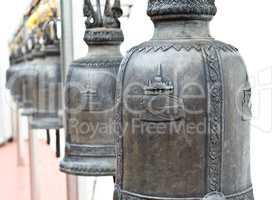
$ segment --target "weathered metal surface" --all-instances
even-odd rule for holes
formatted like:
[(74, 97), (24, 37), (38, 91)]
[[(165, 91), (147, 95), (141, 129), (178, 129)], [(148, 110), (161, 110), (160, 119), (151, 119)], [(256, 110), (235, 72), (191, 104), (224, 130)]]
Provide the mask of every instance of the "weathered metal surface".
[(116, 103), (118, 105), (115, 119), (117, 138), (117, 167), (115, 193), (115, 200), (196, 200), (207, 199), (254, 200), (250, 172), (250, 144), (249, 144), (251, 109), (250, 99), (251, 91), (246, 69), (237, 49), (230, 45), (214, 40), (209, 34), (209, 22), (216, 13), (214, 1), (205, 0), (201, 1), (195, 0), (190, 1), (184, 0), (149, 0), (148, 13), (155, 24), (155, 33), (151, 40), (131, 49), (128, 54), (123, 60), (119, 70)]
[(10, 63), (9, 67), (6, 72), (6, 89), (10, 90), (11, 88), (11, 84), (10, 80), (11, 82), (12, 72), (13, 74), (12, 70), (12, 66), (13, 67), (15, 63), (14, 62), (14, 56), (12, 55), (10, 55), (9, 60), (9, 65)]
[(36, 111), (33, 115), (33, 119), (31, 125), (33, 129), (58, 129), (62, 128), (62, 117), (59, 112), (61, 108), (61, 90), (60, 67), (60, 59), (59, 55), (49, 55), (43, 59), (44, 58), (39, 58), (35, 61), (34, 65), (36, 70), (38, 74), (37, 79), (37, 88), (33, 88), (37, 91), (34, 94), (35, 103), (35, 107)]
[(18, 108), (22, 108), (23, 104), (23, 94), (22, 81), (22, 77), (21, 75), (22, 69), (24, 66), (24, 61), (22, 53), (21, 55), (15, 58), (13, 66), (11, 67), (9, 71), (10, 73), (9, 83), (8, 84), (10, 88), (11, 94), (18, 107)]
[(26, 53), (24, 57), (25, 64), (23, 69), (21, 71), (22, 81), (23, 105), (23, 109), (21, 113), (24, 116), (32, 116), (35, 110), (34, 106), (33, 97), (32, 91), (35, 86), (37, 82), (37, 72), (34, 67), (32, 63), (33, 63), (33, 58), (32, 53), (33, 43), (31, 43), (32, 39), (31, 38), (33, 37), (30, 37), (29, 42), (30, 46), (29, 44), (26, 49), (27, 49)]
[(112, 119), (114, 108), (116, 78), (119, 66), (122, 59), (119, 49), (119, 45), (123, 40), (123, 36), (118, 19), (119, 15), (115, 16), (112, 9), (121, 10), (118, 6), (111, 8), (109, 1), (107, 1), (103, 17), (100, 11), (100, 6), (99, 1), (96, 11), (89, 0), (84, 0), (84, 14), (87, 18), (86, 23), (86, 30), (84, 39), (89, 47), (89, 51), (86, 57), (74, 61), (71, 65), (67, 76), (65, 97), (66, 109), (66, 144), (65, 157), (60, 166), (62, 172), (71, 174), (85, 176), (113, 176), (115, 173), (115, 144), (113, 132), (113, 123)]
[[(45, 25), (46, 29), (44, 35), (44, 41), (43, 48), (38, 49), (37, 52), (34, 52), (34, 59), (33, 63), (35, 70), (37, 73), (37, 84), (34, 88), (34, 93), (35, 110), (31, 124), (33, 129), (59, 129), (63, 127), (61, 110), (62, 100), (61, 72), (60, 59), (60, 52), (59, 41), (56, 36), (55, 38), (49, 36), (54, 32), (56, 35), (56, 23), (49, 23)], [(52, 32), (46, 31), (51, 28)]]

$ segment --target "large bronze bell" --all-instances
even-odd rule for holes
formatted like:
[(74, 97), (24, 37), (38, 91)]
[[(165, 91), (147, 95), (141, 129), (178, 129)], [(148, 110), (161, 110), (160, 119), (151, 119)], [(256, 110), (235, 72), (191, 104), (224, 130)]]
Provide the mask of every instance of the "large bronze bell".
[(61, 105), (61, 84), (60, 61), (60, 53), (59, 40), (55, 38), (50, 37), (49, 34), (50, 24), (47, 23), (45, 28), (44, 37), (44, 43), (34, 50), (33, 55), (34, 59), (33, 63), (35, 70), (37, 73), (37, 87), (34, 87), (34, 94), (35, 110), (31, 124), (33, 129), (59, 129), (63, 127), (62, 120), (61, 111), (60, 113)]
[(214, 0), (158, 0), (149, 0), (148, 13), (155, 25), (155, 33), (151, 40), (131, 49), (123, 61), (119, 70), (117, 97), (118, 109), (115, 115), (117, 135), (117, 160), (118, 164), (115, 194), (115, 200), (197, 200), (203, 199), (254, 200), (250, 172), (250, 146), (249, 142), (251, 109), (250, 99), (251, 91), (246, 69), (238, 51), (235, 47), (213, 39), (210, 35), (209, 28), (209, 23), (217, 11)]
[(112, 116), (114, 109), (114, 105), (116, 78), (118, 70), (122, 57), (119, 46), (124, 39), (118, 18), (113, 15), (109, 0), (105, 4), (104, 18), (101, 14), (99, 1), (97, 4), (97, 11), (94, 10), (90, 0), (84, 0), (84, 14), (87, 18), (86, 23), (86, 29), (84, 39), (89, 48), (88, 54), (83, 58), (76, 60), (71, 64), (66, 81), (66, 91), (65, 95), (66, 109), (66, 144), (65, 157), (60, 165), (61, 171), (74, 175), (89, 176), (114, 176), (116, 164), (115, 161), (115, 151)]

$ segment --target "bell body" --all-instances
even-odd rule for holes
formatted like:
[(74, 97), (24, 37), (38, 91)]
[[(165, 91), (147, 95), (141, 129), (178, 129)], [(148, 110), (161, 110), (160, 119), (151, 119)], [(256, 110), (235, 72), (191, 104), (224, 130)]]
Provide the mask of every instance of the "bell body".
[(11, 76), (11, 72), (12, 74), (11, 70), (12, 66), (11, 64), (10, 66), (6, 71), (6, 86), (5, 84), (6, 88), (6, 89), (10, 90), (10, 81), (9, 83)]
[(23, 69), (22, 70), (22, 84), (23, 90), (22, 88), (23, 98), (23, 109), (21, 114), (24, 116), (32, 116), (32, 113), (33, 115), (35, 108), (34, 110), (33, 93), (32, 95), (33, 90), (36, 86), (37, 80), (37, 72), (34, 67), (33, 64), (33, 59), (31, 53), (28, 55), (27, 56), (26, 61)]
[(115, 161), (115, 144), (113, 130), (114, 127), (112, 119), (114, 108), (116, 78), (119, 66), (122, 59), (119, 49), (119, 44), (117, 41), (116, 44), (95, 44), (89, 48), (89, 52), (87, 56), (73, 62), (69, 70), (66, 83), (66, 91), (65, 95), (66, 109), (66, 144), (65, 157), (60, 166), (62, 171), (71, 174), (85, 176), (114, 176), (116, 164)]
[[(155, 20), (155, 33), (151, 40), (131, 49), (128, 54), (123, 60), (119, 72), (119, 78), (117, 88), (117, 99), (118, 107), (115, 117), (117, 128), (117, 178), (115, 192), (115, 200), (191, 200), (210, 199), (253, 200), (250, 171), (250, 146), (249, 142), (250, 124), (250, 97), (251, 93), (246, 68), (236, 48), (230, 45), (214, 40), (209, 34), (209, 19), (202, 20), (201, 16), (192, 20), (185, 18), (175, 20), (173, 14), (166, 20)], [(156, 13), (162, 13), (155, 10), (160, 5), (163, 13), (171, 12), (157, 2), (150, 5), (149, 9)]]
[(23, 107), (23, 96), (22, 77), (22, 70), (24, 66), (23, 58), (17, 58), (14, 63), (14, 64), (9, 71), (10, 76), (9, 78), (9, 82), (11, 94), (19, 109)]
[(10, 90), (11, 88), (11, 79), (13, 72), (14, 74), (13, 69), (14, 64), (15, 66), (14, 57), (12, 56), (10, 56), (9, 63), (10, 63), (9, 67), (6, 71), (6, 89)]
[(58, 51), (50, 53), (46, 51), (44, 51), (45, 56), (36, 59), (34, 62), (35, 71), (37, 72), (37, 87), (34, 88), (35, 111), (33, 115), (33, 119), (31, 125), (33, 129), (59, 129), (63, 127), (62, 122), (62, 118), (60, 110), (61, 108), (61, 88), (60, 59), (60, 55)]

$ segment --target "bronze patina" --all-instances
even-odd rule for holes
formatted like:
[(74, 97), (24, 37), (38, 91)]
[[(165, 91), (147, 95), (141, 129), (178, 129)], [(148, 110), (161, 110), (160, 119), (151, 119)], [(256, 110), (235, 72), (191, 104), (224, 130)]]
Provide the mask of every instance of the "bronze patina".
[(24, 66), (21, 73), (22, 78), (23, 96), (23, 109), (21, 113), (24, 116), (32, 116), (35, 110), (34, 107), (33, 97), (32, 92), (34, 87), (36, 87), (37, 73), (34, 68), (32, 63), (33, 59), (32, 51), (34, 47), (33, 38), (32, 34), (28, 39), (26, 45), (26, 52), (24, 58), (25, 65)]
[(209, 23), (217, 11), (214, 0), (149, 0), (148, 13), (155, 25), (155, 31), (152, 39), (131, 49), (128, 54), (123, 60), (120, 68), (117, 89), (117, 111), (115, 115), (117, 138), (117, 167), (115, 193), (115, 200), (225, 200), (254, 200), (250, 172), (250, 129), (251, 107), (250, 99), (251, 90), (245, 65), (236, 48), (212, 38), (209, 31)]
[(61, 90), (60, 55), (60, 51), (59, 38), (58, 40), (57, 35), (56, 20), (46, 22), (43, 29), (44, 31), (44, 35), (43, 42), (38, 49), (36, 49), (33, 56), (37, 59), (33, 63), (35, 66), (35, 70), (37, 73), (37, 87), (34, 88), (35, 92), (35, 107), (36, 111), (33, 115), (33, 119), (31, 123), (33, 129), (55, 129), (57, 130), (63, 127), (62, 121), (61, 108), (62, 95)]

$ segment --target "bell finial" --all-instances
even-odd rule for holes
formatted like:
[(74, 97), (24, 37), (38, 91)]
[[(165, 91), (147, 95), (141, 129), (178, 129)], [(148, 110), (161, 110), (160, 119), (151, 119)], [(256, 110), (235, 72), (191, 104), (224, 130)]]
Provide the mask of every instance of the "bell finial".
[(106, 0), (105, 8), (104, 12), (104, 16), (111, 17), (112, 17), (111, 5), (110, 0)]
[(85, 24), (87, 29), (95, 28), (99, 27), (114, 28), (120, 28), (120, 23), (118, 19), (120, 17), (123, 15), (123, 10), (122, 12), (120, 0), (114, 0), (114, 4), (111, 8), (111, 5), (110, 0), (106, 0), (104, 14), (102, 17), (100, 0), (96, 0), (96, 4), (97, 10), (95, 11), (91, 2), (91, 0), (84, 0), (84, 9), (83, 7), (84, 16), (87, 17)]
[(96, 0), (97, 12), (98, 17), (99, 21), (99, 26), (103, 26), (103, 19), (102, 15), (101, 8), (100, 0)]
[(85, 24), (87, 29), (99, 27), (101, 27), (103, 23), (102, 22), (101, 9), (99, 0), (97, 0), (97, 11), (95, 11), (92, 5), (90, 0), (84, 0), (84, 4), (83, 11), (84, 16), (88, 18), (86, 19)]
[(120, 6), (120, 0), (115, 0), (113, 6), (111, 6), (111, 0), (105, 0), (105, 6), (103, 15), (102, 17), (101, 11), (101, 7), (100, 0), (96, 0), (97, 11), (94, 10), (91, 0), (84, 0), (84, 14), (87, 18), (85, 23), (87, 29), (85, 33), (84, 40), (88, 45), (97, 44), (102, 44), (106, 43), (115, 44), (121, 43), (124, 39), (122, 31), (120, 28), (120, 22), (118, 18), (121, 17), (123, 12)]
[(120, 7), (120, 0), (115, 0), (113, 7), (111, 9), (111, 5), (110, 0), (106, 0), (104, 16), (104, 27), (109, 28), (120, 28), (120, 21), (117, 19), (122, 16), (122, 9)]
[(115, 0), (114, 3), (113, 7), (112, 8), (113, 16), (116, 18), (120, 18), (123, 14), (123, 12), (121, 8), (121, 4), (120, 0)]
[(58, 20), (53, 19), (47, 22), (43, 25), (44, 35), (43, 34), (44, 44), (47, 45), (48, 45), (57, 43), (59, 39), (58, 38), (57, 21)]

